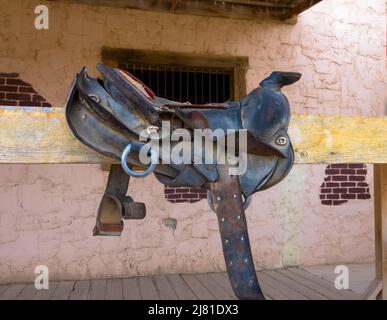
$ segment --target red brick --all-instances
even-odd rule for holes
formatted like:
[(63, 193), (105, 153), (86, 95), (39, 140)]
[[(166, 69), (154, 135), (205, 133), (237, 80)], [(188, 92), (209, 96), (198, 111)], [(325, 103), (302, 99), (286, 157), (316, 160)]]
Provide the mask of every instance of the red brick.
[(369, 194), (357, 194), (357, 199), (370, 199), (371, 197), (371, 195)]
[(330, 167), (328, 166), (329, 168), (334, 169), (343, 169), (348, 168), (348, 165), (346, 164), (331, 164)]
[(326, 183), (326, 187), (338, 187), (341, 185), (338, 183)]
[(46, 102), (42, 103), (42, 107), (50, 108), (53, 106), (49, 103)]
[(0, 93), (0, 100), (3, 100), (5, 97), (5, 93), (1, 92)]
[(35, 106), (40, 107), (41, 105), (41, 103), (40, 102), (30, 101), (19, 101), (18, 104), (20, 106)]
[(333, 200), (333, 205), (338, 205), (348, 202), (348, 200), (335, 200), (334, 202)]
[(341, 187), (356, 187), (356, 183), (354, 182), (344, 182), (340, 183)]
[(321, 193), (331, 193), (332, 191), (332, 189), (321, 189)]
[(194, 203), (200, 201), (199, 199), (191, 199), (190, 198), (189, 203)]
[(17, 73), (0, 73), (0, 77), (8, 78), (12, 78), (10, 77), (14, 78), (19, 77), (19, 74)]
[(327, 194), (327, 199), (340, 199), (340, 195), (338, 194)]
[(27, 101), (31, 99), (31, 95), (23, 93), (6, 93), (6, 98), (10, 100), (23, 100)]
[(190, 192), (194, 192), (205, 193), (208, 191), (204, 188), (198, 187), (191, 187), (190, 190)]
[(354, 174), (357, 172), (353, 169), (341, 169), (340, 172), (342, 174), (351, 174), (349, 175)]
[(19, 86), (18, 89), (19, 92), (24, 93), (36, 93), (36, 91), (30, 86)]
[(0, 87), (0, 91), (7, 92), (17, 92), (17, 86), (11, 86), (1, 85)]
[(167, 197), (167, 199), (179, 199), (183, 196), (180, 194), (169, 194), (165, 197)]
[(364, 188), (349, 188), (349, 192), (352, 193), (365, 193), (366, 189)]
[(356, 170), (356, 173), (359, 175), (366, 175), (367, 174), (367, 170), (365, 169), (360, 169)]
[(6, 80), (7, 85), (17, 85), (28, 86), (29, 84), (20, 79), (8, 78)]
[(349, 181), (365, 181), (365, 176), (349, 176)]
[(356, 168), (354, 169), (359, 168), (361, 169), (364, 168), (364, 164), (349, 164), (349, 166), (348, 164), (349, 168)]
[(320, 199), (323, 200), (326, 198), (325, 195), (326, 194), (320, 194)]
[(334, 181), (348, 181), (348, 177), (346, 176), (333, 176), (332, 179)]
[(325, 181), (331, 181), (331, 176), (327, 176), (329, 177), (325, 177), (324, 180)]
[(324, 205), (332, 205), (333, 204), (332, 200), (323, 200), (320, 202)]
[(357, 185), (359, 187), (368, 187), (368, 183), (364, 182), (358, 182)]
[(346, 193), (347, 192), (347, 188), (334, 188), (333, 191), (333, 193)]
[(198, 194), (188, 193), (183, 193), (182, 196), (182, 198), (187, 199), (189, 199), (198, 198)]
[(0, 78), (0, 85), (3, 85), (5, 83), (5, 79), (4, 78)]
[(42, 96), (38, 94), (34, 94), (33, 97), (33, 99), (31, 100), (36, 101), (44, 102), (46, 101)]
[(337, 170), (328, 169), (324, 172), (328, 175), (339, 174), (340, 172), (341, 171)]
[(177, 193), (185, 193), (189, 192), (189, 188), (176, 188), (175, 191)]
[(170, 194), (175, 193), (175, 189), (171, 188), (165, 188), (164, 191), (165, 194)]
[(17, 104), (17, 102), (15, 101), (4, 100), (0, 100), (0, 105), (5, 106), (16, 106)]
[(207, 199), (207, 194), (205, 193), (198, 193), (199, 198), (202, 199)]
[(341, 194), (341, 199), (356, 199), (356, 194)]

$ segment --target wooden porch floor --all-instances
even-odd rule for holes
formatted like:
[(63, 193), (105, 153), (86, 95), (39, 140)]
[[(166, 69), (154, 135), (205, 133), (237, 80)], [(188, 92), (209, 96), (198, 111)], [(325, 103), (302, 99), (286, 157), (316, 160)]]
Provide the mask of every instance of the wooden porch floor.
[[(205, 274), (182, 274), (149, 276), (118, 279), (109, 279), (50, 282), (50, 290), (36, 290), (33, 284), (20, 284), (0, 285), (0, 299), (4, 300), (15, 299), (21, 300), (25, 299), (42, 300), (108, 300), (112, 299), (125, 300), (153, 299), (178, 300), (229, 300), (236, 299), (229, 282), (226, 273), (209, 273)], [(257, 272), (263, 291), (267, 299), (274, 300), (327, 300), (360, 299), (362, 290), (366, 288), (372, 279), (372, 264), (367, 264), (351, 265), (355, 272), (350, 282), (355, 285), (356, 290), (337, 290), (334, 286), (333, 276), (331, 274), (334, 266), (320, 266), (307, 268), (295, 267), (273, 270), (264, 270)]]

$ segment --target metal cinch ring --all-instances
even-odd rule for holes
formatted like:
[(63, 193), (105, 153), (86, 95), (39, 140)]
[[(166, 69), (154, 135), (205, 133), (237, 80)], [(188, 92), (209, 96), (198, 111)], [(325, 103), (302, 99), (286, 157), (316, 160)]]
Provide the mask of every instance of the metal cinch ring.
[(150, 148), (151, 158), (151, 162), (147, 169), (143, 171), (139, 171), (130, 169), (126, 161), (129, 154), (130, 153), (132, 144), (130, 142), (125, 148), (122, 153), (121, 158), (121, 164), (124, 171), (129, 175), (135, 177), (144, 177), (152, 173), (156, 165), (158, 160), (158, 156), (157, 152)]

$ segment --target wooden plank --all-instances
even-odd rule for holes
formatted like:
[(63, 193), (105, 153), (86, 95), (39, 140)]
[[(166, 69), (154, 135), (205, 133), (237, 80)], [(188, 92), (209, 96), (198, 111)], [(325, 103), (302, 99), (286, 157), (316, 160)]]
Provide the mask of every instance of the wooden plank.
[(56, 289), (59, 284), (59, 282), (54, 281), (50, 281), (49, 284), (49, 289), (43, 289), (37, 290), (37, 292), (34, 297), (33, 300), (50, 300), (56, 290)]
[(4, 285), (0, 285), (0, 296), (1, 298), (2, 293), (6, 291), (9, 286), (8, 284)]
[(52, 297), (52, 300), (68, 300), (73, 289), (75, 284), (75, 281), (60, 281)]
[(264, 271), (262, 272), (268, 275), (289, 287), (298, 292), (309, 299), (314, 300), (327, 300), (327, 298), (322, 295), (317, 293), (301, 284), (283, 275), (276, 270), (271, 270), (273, 271)]
[(172, 287), (168, 281), (167, 277), (164, 275), (159, 275), (153, 277), (160, 299), (165, 300), (177, 300), (178, 298)]
[(167, 275), (167, 278), (169, 282), (173, 288), (179, 300), (197, 300), (196, 296), (191, 289), (185, 282), (181, 277), (180, 275)]
[(2, 294), (0, 298), (0, 300), (11, 300), (15, 299), (26, 286), (26, 284), (12, 284), (8, 286), (8, 287)]
[(272, 286), (272, 282), (266, 280), (263, 274), (259, 273), (257, 273), (257, 277), (262, 291), (264, 295), (266, 300), (289, 300), (289, 298), (283, 294), (279, 289), (278, 291), (278, 287)]
[(209, 291), (206, 287), (202, 285), (195, 275), (190, 275), (186, 274), (181, 276), (198, 298), (200, 300), (212, 300), (215, 298)]
[(16, 300), (32, 300), (36, 294), (38, 290), (36, 289), (34, 284), (29, 284), (24, 287), (24, 288), (16, 298)]
[(71, 292), (69, 300), (87, 300), (89, 296), (89, 292), (91, 285), (91, 281), (89, 280), (82, 280), (80, 281), (76, 281), (75, 285), (74, 286), (74, 290)]
[(105, 298), (107, 300), (122, 300), (123, 298), (123, 292), (122, 283), (122, 279), (109, 279), (108, 278), (107, 283)]
[(141, 296), (139, 287), (138, 282), (138, 278), (134, 277), (135, 278), (129, 278), (123, 279), (123, 296), (124, 300), (141, 300)]
[(106, 279), (96, 279), (91, 281), (91, 289), (89, 293), (89, 300), (103, 300), (105, 299), (106, 285)]
[(362, 296), (361, 297), (362, 300), (376, 300), (383, 288), (383, 284), (381, 279), (379, 279), (375, 278), (364, 292)]
[(287, 270), (294, 273), (303, 278), (307, 280), (309, 280), (316, 284), (318, 286), (326, 288), (323, 290), (328, 290), (333, 294), (338, 294), (340, 295), (336, 298), (339, 299), (341, 295), (344, 299), (358, 299), (359, 297), (353, 292), (349, 292), (349, 290), (337, 290), (334, 285), (334, 283), (326, 280), (311, 273), (304, 269), (296, 267), (288, 267)]
[[(349, 298), (348, 296), (342, 295), (341, 296), (340, 292), (345, 290), (334, 290), (336, 291), (331, 290), (330, 286), (326, 285), (322, 285), (322, 282), (317, 283), (310, 277), (303, 277), (296, 273), (286, 269), (282, 269), (278, 271), (284, 275), (291, 279), (298, 282), (308, 288), (325, 297), (330, 300), (345, 300)], [(360, 298), (353, 294), (352, 299)]]
[(139, 286), (141, 295), (143, 299), (148, 300), (159, 300), (160, 298), (158, 294), (154, 283), (153, 282), (151, 277), (147, 277), (143, 276), (139, 278)]
[[(320, 116), (293, 115), (289, 130), (295, 151), (295, 162), (301, 164), (324, 163), (387, 163), (387, 117), (369, 117), (344, 115)], [(0, 146), (0, 163), (104, 163), (112, 161), (101, 156), (83, 145), (72, 136), (65, 121), (63, 108), (0, 107), (0, 134), (2, 138)]]
[(196, 276), (199, 281), (209, 290), (213, 297), (217, 300), (229, 300), (233, 298), (230, 294), (220, 286), (218, 285), (216, 281), (215, 281), (207, 274), (197, 274)]
[(266, 282), (268, 286), (276, 289), (276, 291), (280, 292), (283, 296), (280, 300), (308, 300), (308, 298), (300, 293), (285, 285), (281, 282), (274, 278), (268, 275), (263, 272), (259, 272), (258, 274), (260, 282)]
[(375, 274), (376, 280), (380, 280), (382, 283), (382, 293), (377, 297), (386, 300), (387, 300), (387, 164), (382, 164), (374, 165), (374, 205), (375, 227)]

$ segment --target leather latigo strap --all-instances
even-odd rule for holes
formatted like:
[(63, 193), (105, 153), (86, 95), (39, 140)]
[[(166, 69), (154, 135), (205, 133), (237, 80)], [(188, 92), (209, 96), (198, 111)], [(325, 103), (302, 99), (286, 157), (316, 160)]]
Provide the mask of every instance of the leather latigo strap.
[(249, 299), (264, 300), (265, 298), (259, 285), (256, 274), (248, 234), (247, 225), (243, 203), (242, 195), (238, 176), (232, 176), (228, 175), (228, 169), (224, 166), (218, 166), (219, 178), (217, 182), (210, 184), (210, 189), (212, 193), (212, 202), (217, 215), (224, 256), (225, 261), (228, 274), (234, 292), (239, 299)]

